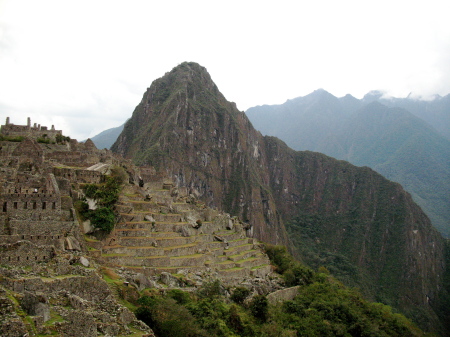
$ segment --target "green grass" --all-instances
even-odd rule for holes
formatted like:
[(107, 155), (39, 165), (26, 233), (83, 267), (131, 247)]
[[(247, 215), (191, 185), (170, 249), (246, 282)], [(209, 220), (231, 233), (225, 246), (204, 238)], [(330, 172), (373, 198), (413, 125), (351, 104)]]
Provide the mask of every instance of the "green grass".
[(182, 256), (170, 257), (172, 259), (190, 258), (196, 258), (204, 256), (204, 254), (193, 254), (191, 255), (186, 255)]
[(251, 257), (249, 258), (236, 261), (235, 262), (236, 264), (250, 261), (254, 261), (258, 259), (257, 257)]
[(264, 264), (262, 265), (251, 267), (251, 270), (255, 270), (263, 267), (270, 266), (269, 264)]
[(57, 322), (63, 322), (65, 321), (64, 318), (54, 311), (52, 310), (50, 310), (50, 319), (44, 323), (45, 326), (49, 326), (53, 325)]
[(222, 272), (230, 272), (238, 270), (243, 270), (246, 268), (242, 267), (234, 267), (232, 268), (219, 270)]
[(243, 251), (237, 254), (233, 255), (228, 255), (228, 258), (233, 258), (241, 256), (250, 252), (257, 252), (257, 250), (253, 249), (251, 250), (249, 250)]
[(85, 241), (90, 242), (100, 242), (99, 240), (95, 239), (92, 238), (86, 235), (84, 236), (85, 240)]
[(226, 260), (221, 262), (215, 263), (217, 264), (224, 265), (228, 264), (232, 264), (236, 263), (230, 260)]

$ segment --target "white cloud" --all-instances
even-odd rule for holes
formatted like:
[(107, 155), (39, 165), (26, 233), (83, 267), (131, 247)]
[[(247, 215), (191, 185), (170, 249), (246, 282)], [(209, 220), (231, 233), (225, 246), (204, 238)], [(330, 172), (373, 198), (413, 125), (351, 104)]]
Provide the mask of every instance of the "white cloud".
[(53, 123), (70, 136), (83, 139), (107, 128), (117, 126), (128, 118), (151, 82), (183, 61), (195, 61), (206, 67), (221, 91), (242, 110), (254, 105), (282, 103), (289, 98), (305, 95), (321, 87), (339, 97), (349, 93), (359, 98), (370, 90), (381, 89), (394, 96), (407, 96), (411, 91), (423, 96), (437, 93), (443, 95), (450, 93), (449, 52), (450, 30), (443, 1), (420, 2), (416, 1), (316, 1), (307, 3), (292, 1), (267, 2), (245, 1), (212, 2), (208, 1), (48, 1), (0, 0), (0, 120), (10, 115), (12, 123), (25, 124), (27, 115), (42, 125)]

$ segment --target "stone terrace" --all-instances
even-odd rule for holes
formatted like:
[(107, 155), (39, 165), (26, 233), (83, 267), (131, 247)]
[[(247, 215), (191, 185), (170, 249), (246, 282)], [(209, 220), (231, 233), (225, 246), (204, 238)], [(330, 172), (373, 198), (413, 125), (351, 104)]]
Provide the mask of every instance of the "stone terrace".
[(248, 238), (242, 224), (236, 219), (208, 208), (188, 195), (183, 195), (169, 183), (158, 182), (148, 184), (143, 188), (128, 185), (122, 193), (116, 209), (120, 214), (120, 219), (114, 230), (105, 241), (101, 251), (101, 256), (104, 261), (112, 265), (122, 266), (143, 274), (151, 276), (167, 272), (172, 274), (206, 272), (215, 273), (224, 281), (230, 284), (238, 283), (245, 278), (264, 277), (271, 271), (269, 260), (255, 239)]

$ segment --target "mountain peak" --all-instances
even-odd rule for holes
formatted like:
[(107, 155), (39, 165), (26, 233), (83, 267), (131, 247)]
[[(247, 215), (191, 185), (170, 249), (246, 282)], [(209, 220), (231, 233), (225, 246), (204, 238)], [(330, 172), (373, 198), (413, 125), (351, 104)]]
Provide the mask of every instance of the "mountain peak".
[(329, 96), (334, 97), (336, 97), (324, 89), (322, 88), (320, 88), (315, 90), (310, 94), (306, 96), (319, 97), (324, 97)]
[(377, 100), (378, 100), (384, 96), (386, 94), (382, 91), (378, 90), (373, 90), (369, 92), (363, 97), (363, 101), (366, 102), (371, 102)]

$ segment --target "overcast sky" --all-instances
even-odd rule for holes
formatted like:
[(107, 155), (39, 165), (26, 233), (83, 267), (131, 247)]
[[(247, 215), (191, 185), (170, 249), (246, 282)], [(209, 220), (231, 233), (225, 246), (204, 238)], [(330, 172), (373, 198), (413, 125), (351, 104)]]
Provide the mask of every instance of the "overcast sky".
[(450, 26), (448, 1), (399, 1), (393, 0), (359, 1), (244, 1), (171, 1), (29, 0), (0, 0), (0, 121), (3, 125), (8, 115), (12, 124), (24, 125), (29, 116), (33, 122), (62, 129), (64, 134), (80, 140), (93, 136), (105, 129), (121, 125), (131, 115), (149, 84), (184, 61), (194, 61), (207, 68), (214, 82), (229, 101), (235, 101), (240, 111), (256, 105), (284, 103), (288, 99), (306, 95), (320, 87), (339, 97), (349, 93), (359, 99), (370, 90), (382, 90), (393, 96), (405, 97), (411, 92), (424, 98), (434, 94), (447, 95), (450, 91)]

